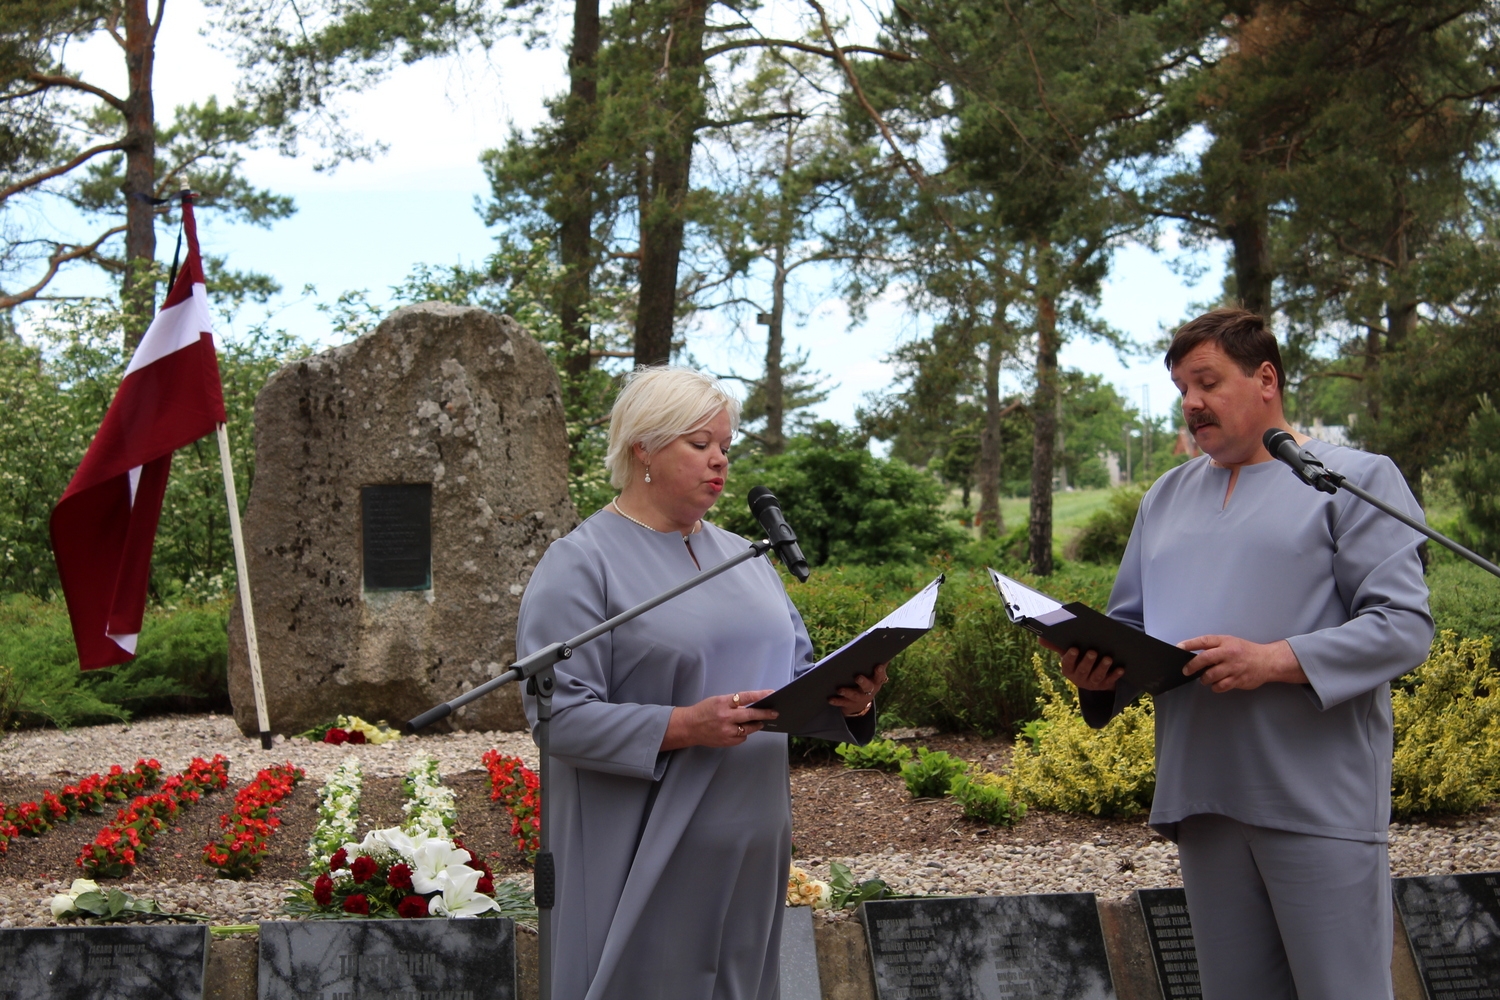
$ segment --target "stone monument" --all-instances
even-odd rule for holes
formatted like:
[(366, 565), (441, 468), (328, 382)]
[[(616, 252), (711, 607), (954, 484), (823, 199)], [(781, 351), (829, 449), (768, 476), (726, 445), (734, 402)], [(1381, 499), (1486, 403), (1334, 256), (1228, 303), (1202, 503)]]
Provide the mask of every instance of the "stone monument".
[[(296, 733), (345, 713), (396, 724), (497, 674), (514, 660), (515, 626), (521, 593), (546, 546), (572, 528), (577, 518), (567, 491), (567, 443), (558, 377), (542, 347), (513, 320), (477, 308), (429, 303), (399, 309), (363, 338), (286, 366), (268, 380), (255, 405), (255, 477), (243, 521), (269, 718), (274, 732)], [(457, 711), (445, 724), (464, 729), (525, 728), (518, 689), (508, 686)], [(258, 731), (238, 600), (230, 618), (229, 682), (237, 723), (248, 736)]]

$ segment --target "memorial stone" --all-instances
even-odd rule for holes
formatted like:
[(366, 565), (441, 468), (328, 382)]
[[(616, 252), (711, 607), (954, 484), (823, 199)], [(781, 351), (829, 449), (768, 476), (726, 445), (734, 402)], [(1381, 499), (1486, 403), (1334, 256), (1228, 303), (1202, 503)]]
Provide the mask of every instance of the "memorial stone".
[(861, 909), (880, 1000), (1116, 1000), (1095, 895), (1089, 893), (996, 897), (934, 897), (866, 902)]
[(780, 950), (780, 1000), (821, 1000), (822, 994), (812, 922), (812, 908), (807, 906), (786, 907), (783, 917)]
[(202, 1000), (210, 934), (204, 925), (130, 925), (0, 929), (0, 1000)]
[(1149, 942), (1164, 1000), (1200, 1000), (1202, 996), (1192, 929), (1187, 908), (1185, 890), (1178, 888), (1136, 890), (1135, 895), (1146, 925)]
[[(243, 522), (269, 717), (275, 732), (299, 732), (343, 714), (400, 722), (501, 672), (514, 660), (515, 626), (521, 594), (545, 548), (577, 523), (566, 480), (568, 448), (558, 377), (543, 348), (512, 319), (475, 308), (431, 303), (399, 309), (365, 337), (281, 368), (260, 391), (255, 408), (255, 476)], [(512, 685), (460, 709), (442, 725), (468, 729), (524, 729), (519, 687)], [(231, 617), (229, 679), (236, 720), (247, 735), (258, 731), (238, 602)]]
[(426, 997), (444, 1000), (515, 1000), (517, 995), (514, 923), (507, 918), (451, 919), (290, 921), (261, 923), (257, 1000), (382, 1000), (394, 997)]
[(1428, 1000), (1493, 1000), (1500, 997), (1500, 873), (1476, 873), (1394, 879), (1394, 896)]

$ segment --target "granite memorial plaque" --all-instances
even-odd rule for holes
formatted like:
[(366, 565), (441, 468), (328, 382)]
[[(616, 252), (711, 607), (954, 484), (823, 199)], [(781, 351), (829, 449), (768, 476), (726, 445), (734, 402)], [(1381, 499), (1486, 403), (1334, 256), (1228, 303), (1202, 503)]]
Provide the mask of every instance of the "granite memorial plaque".
[(425, 590), (431, 588), (431, 562), (432, 540), (431, 530), (432, 486), (427, 483), (364, 486), (361, 490), (361, 515), (364, 588), (368, 590)]
[(508, 918), (454, 919), (419, 919), (298, 921), (260, 923), (257, 1000), (385, 1000), (389, 998), (430, 998), (434, 1000), (515, 1000), (517, 995), (514, 926)]
[(1147, 928), (1149, 942), (1164, 1000), (1200, 1000), (1202, 996), (1191, 924), (1188, 913), (1185, 892), (1182, 888), (1136, 890), (1135, 895)]
[(0, 1000), (203, 1000), (209, 933), (205, 925), (138, 925), (0, 929)]
[(929, 897), (917, 899), (871, 901), (863, 904), (863, 919), (875, 974), (878, 1000), (1116, 1000), (1095, 895), (1089, 893), (994, 897)]
[(1492, 1000), (1500, 997), (1500, 873), (1478, 873), (1394, 879), (1394, 896), (1428, 1000)]
[(821, 1000), (822, 993), (815, 946), (811, 906), (785, 907), (783, 918), (780, 948), (780, 1000)]

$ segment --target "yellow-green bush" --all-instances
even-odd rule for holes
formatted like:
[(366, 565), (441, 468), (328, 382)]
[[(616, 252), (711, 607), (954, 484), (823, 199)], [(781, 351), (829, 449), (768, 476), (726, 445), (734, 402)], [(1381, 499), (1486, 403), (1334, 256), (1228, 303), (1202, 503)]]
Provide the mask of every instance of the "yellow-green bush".
[(1154, 715), (1152, 703), (1144, 699), (1132, 705), (1101, 730), (1090, 729), (1081, 717), (1076, 694), (1070, 685), (1052, 680), (1038, 654), (1032, 664), (1043, 694), (1040, 700), (1045, 726), (1033, 727), (1035, 747), (1024, 737), (1016, 742), (1009, 778), (1015, 799), (1031, 807), (1102, 816), (1127, 816), (1149, 811), (1155, 785), (1154, 758)]
[(1396, 815), (1466, 812), (1494, 800), (1500, 793), (1500, 674), (1491, 663), (1491, 639), (1461, 639), (1454, 631), (1444, 630), (1435, 642), (1426, 661), (1409, 676), (1406, 689), (1393, 691), (1394, 747), (1392, 809)]

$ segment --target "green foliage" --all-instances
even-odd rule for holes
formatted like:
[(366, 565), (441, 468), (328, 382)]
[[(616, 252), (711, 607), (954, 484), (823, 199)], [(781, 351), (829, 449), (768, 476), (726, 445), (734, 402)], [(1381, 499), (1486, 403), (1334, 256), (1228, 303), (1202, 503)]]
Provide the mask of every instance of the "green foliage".
[(1144, 492), (1134, 488), (1122, 488), (1112, 492), (1108, 506), (1092, 515), (1072, 544), (1076, 557), (1092, 563), (1113, 567), (1119, 565), (1130, 536)]
[(0, 664), (0, 734), (8, 731), (17, 712), (19, 704), (20, 692), (13, 671), (7, 666)]
[(1465, 638), (1495, 637), (1500, 634), (1500, 581), (1478, 567), (1454, 557), (1437, 563), (1430, 569), (1426, 580), (1430, 593), (1430, 608), (1437, 631), (1450, 630)]
[(888, 739), (877, 739), (864, 746), (846, 743), (839, 745), (835, 751), (844, 761), (846, 767), (853, 769), (870, 769), (886, 771), (899, 771), (912, 755), (912, 750), (896, 741)]
[(1466, 521), (1473, 527), (1477, 546), (1481, 553), (1493, 558), (1500, 554), (1500, 416), (1487, 393), (1479, 399), (1479, 408), (1468, 417), (1467, 447), (1452, 467), (1452, 481), (1461, 503)]
[(1132, 816), (1149, 810), (1155, 787), (1154, 754), (1154, 706), (1144, 699), (1131, 705), (1101, 730), (1090, 729), (1081, 717), (1075, 690), (1065, 682), (1057, 681), (1043, 668), (1041, 656), (1035, 657), (1033, 667), (1043, 692), (1042, 711), (1046, 728), (1037, 727), (1034, 748), (1019, 740), (1015, 748), (1009, 777), (1014, 797), (1032, 807), (1103, 816)]
[(864, 901), (885, 898), (891, 894), (888, 885), (882, 879), (874, 878), (855, 883), (850, 868), (839, 862), (835, 861), (830, 863), (830, 909), (837, 910), (857, 906)]
[(936, 798), (947, 795), (955, 778), (969, 770), (969, 764), (945, 751), (931, 751), (924, 747), (917, 747), (916, 759), (910, 759), (900, 767), (900, 772), (910, 794), (915, 798)]
[(763, 484), (775, 491), (811, 565), (911, 563), (963, 543), (961, 530), (941, 514), (946, 494), (938, 480), (897, 460), (879, 459), (870, 454), (862, 441), (825, 422), (809, 437), (792, 439), (785, 454), (774, 456), (755, 455), (736, 460), (730, 482), (715, 511), (716, 523), (739, 534), (759, 536), (760, 529), (743, 498), (754, 485)]
[(43, 602), (22, 594), (0, 598), (0, 663), (9, 664), (16, 688), (15, 719), (23, 727), (47, 724), (63, 727), (86, 723), (128, 719), (136, 712), (219, 709), (227, 708), (227, 600), (208, 605), (148, 610), (139, 641), (140, 656), (127, 664), (81, 673), (66, 611), (61, 601)]
[(1392, 692), (1395, 748), (1393, 767), (1392, 811), (1398, 816), (1468, 812), (1500, 796), (1500, 671), (1492, 665), (1490, 639), (1461, 639), (1451, 631), (1441, 633), (1425, 662), (1414, 671), (1409, 689)]
[(1013, 801), (1008, 783), (1000, 776), (987, 772), (971, 771), (955, 776), (950, 786), (950, 793), (963, 807), (963, 816), (997, 826), (1011, 826), (1024, 817), (1025, 807), (1023, 803)]

